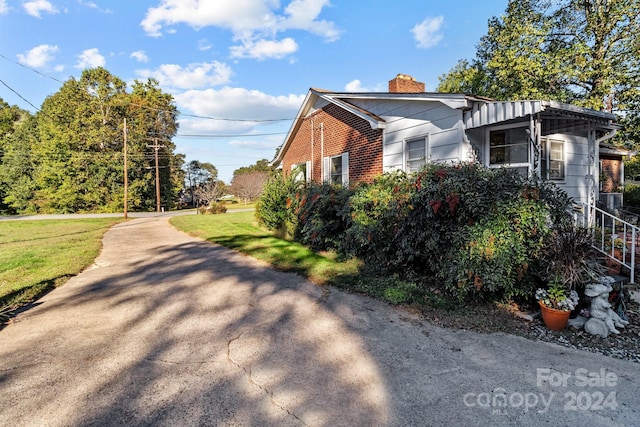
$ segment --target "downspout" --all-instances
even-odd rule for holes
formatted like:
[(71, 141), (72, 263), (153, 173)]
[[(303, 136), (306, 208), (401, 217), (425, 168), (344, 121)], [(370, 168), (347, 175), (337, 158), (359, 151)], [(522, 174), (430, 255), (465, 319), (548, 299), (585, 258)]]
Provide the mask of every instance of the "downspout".
[(608, 132), (608, 133), (599, 138), (595, 141), (598, 145), (602, 142), (610, 139), (614, 137), (617, 132), (615, 129)]
[(321, 182), (324, 182), (325, 177), (324, 164), (324, 123), (320, 123), (320, 128), (321, 134), (320, 132), (321, 152)]
[(310, 181), (314, 181), (313, 171), (314, 163), (314, 132), (315, 128), (314, 123), (314, 119), (312, 116), (311, 121), (311, 161), (309, 174), (310, 178)]

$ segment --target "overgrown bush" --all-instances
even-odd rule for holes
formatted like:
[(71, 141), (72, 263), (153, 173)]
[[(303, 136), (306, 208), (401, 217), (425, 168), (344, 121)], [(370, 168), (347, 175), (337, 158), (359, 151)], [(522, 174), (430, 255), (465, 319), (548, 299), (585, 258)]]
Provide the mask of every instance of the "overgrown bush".
[(516, 199), (511, 201), (504, 201), (497, 204), (491, 215), (484, 215), (479, 221), (460, 230), (460, 234), (464, 236), (462, 245), (453, 248), (447, 255), (451, 259), (442, 264), (436, 276), (445, 286), (447, 293), (456, 295), (462, 300), (480, 296), (495, 299), (510, 299), (514, 297), (531, 297), (535, 288), (535, 283), (530, 272), (530, 264), (539, 257), (548, 231), (547, 224), (547, 208), (537, 200)]
[(445, 264), (451, 261), (450, 249), (463, 247), (468, 240), (468, 227), (479, 221), (486, 215), (493, 213), (498, 202), (517, 199), (522, 187), (522, 178), (506, 169), (489, 169), (471, 163), (452, 166), (429, 164), (414, 176), (413, 191), (404, 206), (399, 207), (407, 214), (401, 216), (395, 236), (388, 244), (393, 247), (385, 251), (395, 256), (388, 260), (388, 265), (396, 271), (404, 271), (420, 276), (435, 277)]
[(342, 247), (345, 240), (345, 233), (347, 226), (347, 217), (348, 201), (354, 191), (343, 187), (325, 183), (320, 185), (313, 183), (298, 191), (296, 199), (297, 205), (297, 225), (294, 236), (296, 240), (315, 250), (336, 250), (343, 253)]
[(348, 201), (349, 205), (344, 248), (345, 254), (367, 259), (370, 266), (385, 266), (390, 255), (388, 251), (390, 247), (387, 242), (391, 241), (396, 234), (399, 221), (404, 214), (404, 207), (413, 190), (411, 179), (407, 174), (400, 171), (379, 175), (372, 183), (360, 185)]
[(304, 188), (304, 183), (297, 180), (293, 175), (286, 177), (279, 171), (272, 175), (264, 185), (262, 193), (256, 204), (255, 208), (256, 218), (261, 225), (274, 232), (282, 237), (293, 237), (297, 225), (297, 217), (295, 213), (297, 206), (296, 196), (299, 189)]
[(429, 164), (416, 174), (409, 175), (399, 172), (384, 174), (369, 184), (363, 184), (352, 190), (325, 184), (299, 187), (280, 177), (268, 183), (258, 206), (260, 221), (272, 230), (283, 226), (299, 241), (316, 250), (334, 249), (346, 256), (356, 256), (364, 261), (367, 271), (415, 284), (423, 284), (425, 292), (434, 290), (453, 300), (524, 298), (533, 296), (534, 282), (542, 264), (542, 250), (553, 228), (571, 223), (571, 199), (552, 183), (528, 179), (509, 169), (492, 169), (469, 163), (456, 165)]

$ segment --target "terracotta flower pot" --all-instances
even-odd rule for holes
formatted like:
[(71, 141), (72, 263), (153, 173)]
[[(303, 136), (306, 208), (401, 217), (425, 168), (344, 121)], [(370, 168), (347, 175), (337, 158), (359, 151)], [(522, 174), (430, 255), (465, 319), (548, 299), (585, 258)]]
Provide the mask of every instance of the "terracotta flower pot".
[(567, 326), (569, 318), (571, 312), (566, 310), (559, 310), (545, 306), (540, 300), (539, 304), (541, 308), (543, 321), (546, 327), (551, 330), (558, 331), (563, 329)]

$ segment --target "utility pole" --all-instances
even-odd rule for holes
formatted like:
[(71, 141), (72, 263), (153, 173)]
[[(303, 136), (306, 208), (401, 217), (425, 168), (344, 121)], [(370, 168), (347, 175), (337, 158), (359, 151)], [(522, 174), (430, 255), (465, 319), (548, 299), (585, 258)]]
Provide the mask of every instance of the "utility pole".
[(123, 147), (124, 155), (124, 219), (127, 219), (128, 215), (128, 178), (127, 155), (127, 122), (125, 117), (124, 119), (124, 125), (123, 129), (124, 137), (124, 149)]
[(159, 166), (158, 153), (159, 149), (164, 146), (158, 144), (158, 139), (154, 137), (154, 145), (148, 147), (154, 148), (155, 152), (155, 173), (156, 193), (156, 197), (157, 213), (161, 212), (160, 197), (160, 189), (159, 170)]

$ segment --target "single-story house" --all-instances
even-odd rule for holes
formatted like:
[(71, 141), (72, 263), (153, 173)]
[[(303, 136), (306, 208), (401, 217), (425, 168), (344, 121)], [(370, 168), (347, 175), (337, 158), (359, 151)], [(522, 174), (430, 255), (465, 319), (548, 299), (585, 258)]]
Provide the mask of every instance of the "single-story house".
[(497, 101), (472, 95), (424, 92), (425, 85), (406, 75), (399, 74), (389, 82), (389, 92), (346, 93), (310, 88), (287, 136), (272, 163), (288, 174), (293, 171), (308, 180), (346, 185), (358, 182), (370, 182), (376, 176), (392, 170), (416, 171), (426, 162), (452, 162), (477, 161), (489, 167), (512, 167), (525, 175), (535, 173), (556, 183), (578, 202), (594, 203), (599, 200), (600, 192), (617, 190), (601, 185), (601, 159), (622, 161), (624, 153), (605, 144), (619, 128), (615, 115), (552, 101), (535, 100), (523, 101)]

